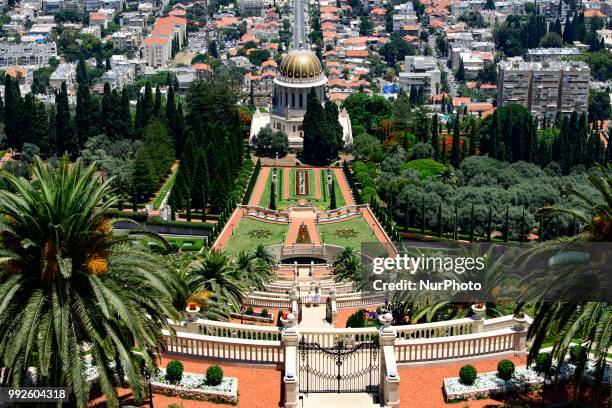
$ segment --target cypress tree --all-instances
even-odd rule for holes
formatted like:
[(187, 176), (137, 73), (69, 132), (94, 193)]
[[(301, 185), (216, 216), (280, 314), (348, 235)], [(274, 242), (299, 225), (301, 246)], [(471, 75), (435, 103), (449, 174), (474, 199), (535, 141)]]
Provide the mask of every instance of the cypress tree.
[(330, 209), (333, 210), (337, 208), (336, 196), (335, 187), (335, 183), (332, 182), (331, 184), (330, 197)]
[(436, 235), (439, 237), (441, 237), (442, 233), (442, 202), (440, 201), (439, 203), (437, 215), (437, 228)]
[(455, 73), (455, 78), (460, 82), (465, 80), (465, 68), (462, 59), (460, 60), (460, 64), (456, 74)]
[(272, 210), (276, 210), (276, 198), (275, 200), (276, 195), (274, 189), (275, 191), (275, 188), (271, 188), (270, 191), (270, 196), (269, 209)]
[(153, 110), (153, 115), (156, 117), (160, 117), (161, 113), (162, 105), (162, 98), (159, 86), (156, 86), (155, 97), (154, 105)]
[(476, 125), (474, 122), (471, 127), (471, 131), (470, 135), (469, 146), (468, 155), (473, 157), (476, 153), (477, 137), (476, 129)]
[(425, 197), (422, 197), (421, 208), (421, 234), (425, 234)]
[(305, 162), (316, 164), (327, 163), (330, 158), (331, 148), (328, 144), (329, 140), (327, 133), (326, 118), (325, 113), (313, 87), (307, 97), (307, 107), (303, 122), (304, 135), (302, 157)]
[(432, 134), (431, 138), (431, 142), (434, 152), (434, 160), (438, 161), (440, 158), (440, 153), (439, 136), (438, 132), (439, 128), (439, 119), (437, 114), (434, 114), (433, 117), (432, 128), (431, 130)]
[(131, 113), (129, 96), (127, 91), (124, 87), (121, 94), (121, 116), (120, 133), (124, 138), (128, 138), (132, 136), (132, 120)]
[(143, 96), (144, 111), (143, 109), (144, 117), (144, 121), (143, 126), (147, 125), (153, 115), (154, 104), (152, 90), (151, 85), (148, 81), (145, 83), (144, 98)]
[(407, 233), (409, 232), (410, 224), (410, 208), (408, 203), (406, 203), (405, 209), (405, 213), (404, 222), (405, 232)]
[(445, 166), (447, 161), (446, 146), (446, 134), (444, 134), (442, 140), (442, 145), (441, 158), (442, 164), (445, 164)]
[(461, 161), (460, 152), (460, 119), (458, 114), (457, 114), (454, 121), (453, 128), (453, 134), (451, 152), (451, 165), (456, 168), (458, 167)]
[(457, 200), (455, 200), (454, 207), (454, 216), (453, 235), (453, 240), (457, 240), (458, 218), (458, 204)]
[(132, 187), (132, 208), (133, 212), (137, 212), (138, 208), (138, 198), (137, 190), (135, 184)]
[(506, 209), (506, 211), (504, 224), (503, 231), (503, 242), (508, 242), (509, 234), (509, 208), (507, 204)]
[(78, 60), (76, 68), (76, 82), (79, 84), (89, 84), (89, 79), (88, 77), (86, 64), (83, 56), (81, 55)]
[(471, 209), (470, 217), (469, 236), (469, 241), (472, 242), (474, 241), (474, 231), (475, 227), (474, 222), (475, 224), (474, 213), (474, 205), (472, 202)]
[(520, 232), (520, 242), (525, 242), (526, 240), (526, 234), (525, 215), (525, 210), (523, 206), (522, 211), (521, 221)]
[(21, 135), (20, 123), (23, 113), (23, 101), (19, 91), (19, 87), (14, 85), (13, 80), (11, 76), (5, 74), (4, 82), (5, 92), (4, 115), (4, 129), (6, 137), (6, 144), (10, 147), (20, 149), (23, 143)]
[(60, 90), (56, 97), (56, 148), (58, 157), (61, 156), (67, 152), (72, 153), (74, 147), (76, 147), (72, 135), (77, 136), (73, 133), (68, 98), (66, 83), (62, 82)]
[(490, 136), (490, 140), (489, 153), (492, 158), (498, 158), (498, 150), (499, 128), (499, 122), (497, 111), (496, 109), (493, 113), (492, 122), (492, 130)]
[(491, 207), (489, 207), (487, 225), (487, 241), (490, 242), (491, 242), (492, 234), (492, 211)]

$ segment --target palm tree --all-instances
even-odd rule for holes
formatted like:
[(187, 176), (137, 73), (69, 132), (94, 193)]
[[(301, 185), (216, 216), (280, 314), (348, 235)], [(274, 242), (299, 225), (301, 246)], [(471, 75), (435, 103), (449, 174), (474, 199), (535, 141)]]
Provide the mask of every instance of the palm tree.
[(598, 242), (608, 242), (612, 241), (612, 172), (599, 165), (601, 176), (589, 175), (587, 179), (589, 183), (601, 196), (598, 201), (589, 195), (583, 193), (574, 188), (565, 188), (564, 192), (575, 197), (591, 210), (586, 212), (581, 210), (563, 208), (555, 206), (550, 206), (544, 207), (536, 212), (536, 216), (548, 218), (560, 214), (565, 214), (574, 217), (584, 225), (581, 233), (576, 238), (581, 241)]
[[(535, 304), (533, 322), (529, 329), (528, 335), (532, 342), (528, 358), (529, 363), (537, 356), (545, 340), (549, 340), (553, 343), (551, 355), (559, 365), (563, 362), (572, 343), (582, 344), (586, 350), (585, 356), (590, 353), (593, 357), (596, 369), (597, 399), (601, 387), (608, 350), (612, 345), (612, 305), (607, 302), (587, 302), (575, 301), (548, 303), (542, 301)], [(582, 231), (570, 241), (575, 242), (612, 242), (612, 172), (600, 166), (599, 169), (601, 176), (592, 175), (588, 177), (589, 184), (598, 191), (601, 197), (597, 199), (581, 193), (574, 188), (564, 189), (569, 194), (576, 197), (592, 210), (586, 212), (556, 207), (544, 207), (537, 212), (537, 216), (550, 217), (559, 214), (568, 214), (577, 218), (583, 225)], [(571, 285), (576, 278), (575, 268), (570, 264), (572, 260), (566, 254), (562, 260), (567, 264), (562, 267), (574, 272), (559, 275)], [(575, 400), (586, 367), (584, 360), (576, 369), (574, 395)], [(541, 250), (546, 251), (556, 250), (565, 246), (566, 242), (547, 243)], [(557, 282), (558, 287), (565, 287), (564, 282)], [(610, 258), (605, 261), (609, 266)], [(557, 255), (560, 260), (563, 255)]]
[(78, 407), (87, 405), (89, 393), (84, 352), (88, 349), (109, 406), (118, 406), (112, 363), (124, 372), (135, 399), (140, 401), (144, 393), (144, 382), (140, 365), (132, 353), (133, 348), (139, 348), (147, 366), (153, 367), (152, 352), (163, 346), (162, 328), (170, 329), (167, 319), (179, 317), (172, 303), (177, 286), (173, 276), (166, 273), (163, 259), (150, 251), (141, 238), (113, 235), (113, 224), (106, 219), (103, 213), (117, 201), (111, 194), (110, 180), (103, 182), (95, 174), (94, 166), (84, 167), (80, 159), (72, 164), (64, 157), (56, 170), (37, 157), (33, 163), (33, 182), (4, 172), (2, 176), (12, 192), (0, 190), (0, 364), (9, 369), (12, 387), (23, 387), (29, 367), (36, 368), (36, 384), (40, 386), (68, 386)]
[(234, 310), (239, 310), (241, 303), (242, 294), (247, 292), (249, 284), (247, 280), (241, 279), (241, 274), (236, 272), (235, 266), (230, 260), (229, 256), (224, 252), (211, 250), (202, 254), (197, 254), (187, 267), (187, 271), (189, 286), (194, 292), (202, 292), (209, 293), (211, 298), (221, 304), (227, 304)]
[(332, 265), (334, 276), (334, 281), (338, 282), (343, 281), (349, 281), (354, 282), (359, 280), (359, 275), (361, 271), (361, 261), (356, 249), (352, 247), (344, 247), (335, 258)]

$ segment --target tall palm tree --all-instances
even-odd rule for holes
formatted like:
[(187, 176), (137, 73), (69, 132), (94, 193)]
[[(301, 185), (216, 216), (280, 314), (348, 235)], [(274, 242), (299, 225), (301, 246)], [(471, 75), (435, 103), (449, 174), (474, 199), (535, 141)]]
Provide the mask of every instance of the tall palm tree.
[[(563, 362), (572, 343), (582, 344), (594, 359), (598, 381), (596, 381), (598, 393), (601, 386), (608, 350), (612, 345), (612, 304), (605, 302), (590, 302), (571, 301), (550, 303), (536, 302), (533, 322), (529, 329), (528, 336), (533, 341), (527, 361), (532, 361), (539, 352), (545, 340), (552, 341), (552, 355), (559, 365)], [(537, 216), (550, 217), (559, 214), (568, 214), (577, 218), (583, 225), (582, 231), (570, 241), (577, 242), (612, 242), (612, 172), (600, 166), (599, 171), (601, 175), (590, 175), (587, 182), (601, 194), (599, 198), (588, 196), (573, 188), (567, 188), (565, 192), (576, 197), (592, 210), (588, 212), (557, 207), (545, 207), (539, 210)], [(575, 380), (578, 386), (573, 390), (575, 399), (585, 368), (584, 362), (577, 368)], [(568, 283), (572, 283), (575, 277), (570, 272), (566, 276)], [(554, 244), (549, 243), (544, 250), (549, 251)], [(555, 243), (562, 249), (566, 242)], [(566, 255), (564, 263), (571, 262)], [(571, 265), (563, 265), (571, 270)], [(559, 287), (563, 287), (563, 282), (559, 282)], [(606, 262), (610, 265), (609, 257)]]
[(86, 406), (89, 394), (84, 353), (87, 347), (109, 406), (118, 406), (111, 362), (121, 366), (137, 401), (144, 395), (144, 383), (140, 367), (132, 353), (133, 348), (141, 349), (146, 365), (153, 367), (151, 352), (163, 346), (162, 328), (170, 329), (167, 318), (178, 318), (172, 302), (177, 285), (172, 276), (166, 273), (164, 262), (138, 239), (128, 235), (118, 236), (113, 234), (113, 227), (103, 213), (117, 201), (111, 195), (110, 180), (103, 182), (95, 174), (94, 165), (84, 168), (81, 159), (72, 164), (64, 157), (56, 170), (37, 157), (33, 163), (33, 182), (4, 172), (1, 176), (14, 193), (4, 190), (0, 191), (0, 364), (10, 369), (10, 381), (15, 387), (24, 385), (29, 366), (36, 368), (36, 384), (42, 386), (68, 386), (78, 407)]

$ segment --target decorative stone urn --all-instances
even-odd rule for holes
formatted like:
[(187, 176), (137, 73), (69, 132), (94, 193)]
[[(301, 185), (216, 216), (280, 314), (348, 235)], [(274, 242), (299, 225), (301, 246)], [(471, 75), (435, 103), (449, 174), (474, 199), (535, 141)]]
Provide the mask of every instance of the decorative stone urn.
[(295, 326), (296, 321), (296, 317), (293, 313), (289, 313), (286, 318), (282, 318), (282, 316), (280, 320), (282, 322), (285, 327), (290, 328), (294, 326)]
[(526, 318), (524, 313), (522, 312), (517, 312), (519, 313), (515, 313), (513, 317), (513, 322), (514, 320), (515, 324), (512, 329), (516, 331), (521, 331), (525, 330)]
[(197, 319), (197, 313), (201, 310), (199, 306), (195, 303), (189, 303), (185, 309), (187, 314), (188, 314), (188, 319), (186, 319), (190, 322), (195, 322)]
[(483, 320), (485, 316), (486, 312), (486, 304), (482, 302), (480, 303), (476, 303), (471, 305), (471, 309), (474, 314), (472, 317), (475, 320)]
[(381, 324), (382, 324), (383, 328), (386, 328), (390, 326), (393, 321), (393, 317), (390, 312), (389, 314), (388, 312), (378, 316), (378, 319)]

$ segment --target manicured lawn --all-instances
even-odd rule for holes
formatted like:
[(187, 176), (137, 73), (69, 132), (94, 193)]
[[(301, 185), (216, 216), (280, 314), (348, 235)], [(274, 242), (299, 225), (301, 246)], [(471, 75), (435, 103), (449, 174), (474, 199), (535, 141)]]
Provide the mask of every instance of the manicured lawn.
[[(226, 252), (234, 254), (244, 250), (249, 250), (253, 249), (260, 244), (267, 246), (283, 243), (288, 227), (287, 225), (270, 223), (247, 218), (243, 218), (234, 229), (233, 234), (224, 248)], [(260, 232), (259, 237), (254, 233)]]
[[(316, 199), (315, 183), (315, 171), (312, 169), (308, 170), (308, 176), (309, 192), (308, 196), (298, 196), (295, 194), (296, 174), (297, 169), (290, 169), (289, 174), (289, 199), (283, 199), (282, 187), (284, 182), (283, 178), (285, 175), (280, 168), (277, 183), (276, 205), (277, 210), (283, 210), (290, 206), (296, 206), (300, 204), (300, 198), (305, 198), (305, 205), (316, 205), (322, 210), (328, 210), (330, 204), (329, 191), (327, 191), (327, 183), (322, 181), (320, 183), (322, 190), (326, 190), (325, 193), (321, 190), (321, 199)], [(272, 171), (271, 171), (266, 182), (259, 204), (262, 207), (268, 208), (270, 199), (270, 192), (272, 180)], [(341, 207), (345, 205), (345, 201), (338, 184), (335, 174), (332, 174), (336, 195), (336, 201), (337, 207)], [(326, 171), (320, 170), (318, 177), (321, 178), (321, 174), (326, 173)], [(326, 175), (320, 180), (326, 180)], [(280, 174), (283, 174), (281, 178)]]
[[(322, 224), (317, 225), (321, 239), (326, 244), (335, 245), (345, 247), (353, 247), (359, 250), (362, 243), (367, 242), (371, 243), (377, 241), (370, 227), (362, 217), (358, 217), (349, 220), (337, 222)], [(344, 234), (348, 236), (341, 236)]]

